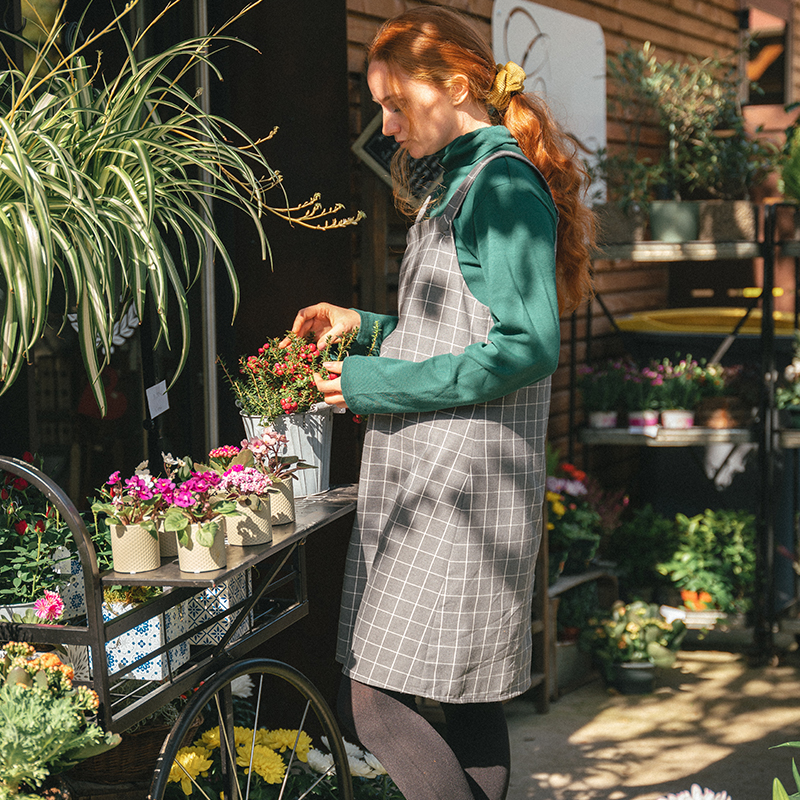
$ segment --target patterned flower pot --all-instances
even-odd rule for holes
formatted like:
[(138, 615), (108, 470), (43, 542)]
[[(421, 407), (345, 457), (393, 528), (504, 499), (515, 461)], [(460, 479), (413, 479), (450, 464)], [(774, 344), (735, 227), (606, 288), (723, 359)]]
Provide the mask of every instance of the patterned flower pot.
[(179, 569), (183, 572), (195, 573), (212, 571), (225, 568), (227, 562), (223, 527), (219, 525), (213, 544), (208, 548), (197, 543), (196, 538), (199, 528), (199, 524), (192, 524), (188, 526), (189, 542), (185, 546), (178, 540), (178, 551)]
[(178, 553), (177, 534), (173, 531), (168, 532), (163, 530), (163, 526), (158, 526), (160, 554), (162, 558), (172, 558), (176, 557)]
[(272, 539), (272, 520), (270, 496), (261, 499), (260, 507), (255, 510), (250, 506), (240, 504), (236, 506), (241, 516), (225, 518), (225, 529), (227, 537), (227, 544), (235, 546), (244, 546), (270, 543)]
[(141, 525), (127, 525), (111, 524), (110, 529), (113, 565), (115, 571), (123, 573), (134, 574), (150, 571), (159, 568), (161, 563), (160, 557), (159, 540)]
[(648, 409), (639, 411), (630, 411), (628, 414), (628, 426), (629, 432), (646, 433), (654, 433), (657, 429), (658, 425), (659, 415), (657, 411)]
[(274, 487), (278, 489), (278, 493), (273, 493), (270, 498), (271, 514), (272, 525), (280, 525), (289, 523), (295, 521), (295, 507), (293, 487), (293, 479), (288, 480), (274, 484)]

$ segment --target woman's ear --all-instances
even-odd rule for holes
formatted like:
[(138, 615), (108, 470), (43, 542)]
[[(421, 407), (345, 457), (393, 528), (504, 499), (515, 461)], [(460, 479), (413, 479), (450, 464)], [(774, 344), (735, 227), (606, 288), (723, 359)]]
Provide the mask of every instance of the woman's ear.
[(450, 94), (454, 106), (460, 105), (470, 99), (469, 84), (466, 76), (461, 74), (456, 74), (452, 79), (450, 86)]

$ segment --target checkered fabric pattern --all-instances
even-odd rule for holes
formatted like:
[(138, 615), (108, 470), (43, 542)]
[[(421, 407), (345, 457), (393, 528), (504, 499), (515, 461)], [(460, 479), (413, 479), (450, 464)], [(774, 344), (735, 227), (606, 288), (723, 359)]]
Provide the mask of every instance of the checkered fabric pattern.
[[(550, 394), (549, 378), (493, 402), (432, 412), (371, 416), (363, 454), (356, 522), (347, 559), (337, 656), (349, 677), (364, 683), (446, 702), (488, 702), (506, 699), (525, 691), (530, 684), (531, 639), (530, 616), (535, 561), (539, 548), (545, 476), (544, 446)], [(478, 165), (440, 215), (417, 223), (411, 230), (400, 277), (399, 326), (382, 343), (381, 356), (421, 361), (441, 353), (460, 352), (474, 342), (485, 341), (492, 326), (491, 311), (473, 297), (461, 275), (452, 234), (452, 221), (478, 171), (493, 158), (514, 153), (498, 153)]]

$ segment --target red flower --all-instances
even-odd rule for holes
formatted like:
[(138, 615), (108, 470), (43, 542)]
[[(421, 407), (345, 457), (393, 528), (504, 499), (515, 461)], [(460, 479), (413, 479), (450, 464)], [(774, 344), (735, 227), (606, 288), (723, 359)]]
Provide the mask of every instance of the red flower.
[(13, 482), (14, 488), (19, 489), (17, 490), (22, 490), (26, 489), (29, 485), (27, 481), (20, 477), (16, 477)]
[(7, 488), (4, 487), (0, 492), (0, 499), (5, 500), (9, 498), (10, 494)]
[(40, 533), (44, 532), (45, 528), (45, 524), (44, 520), (39, 520), (35, 523), (34, 530)]
[(24, 520), (21, 520), (14, 524), (14, 528), (17, 533), (21, 535), (25, 533), (28, 527), (28, 523)]
[(34, 460), (34, 456), (31, 452), (27, 451), (23, 454), (22, 458), (25, 462), (33, 464)]

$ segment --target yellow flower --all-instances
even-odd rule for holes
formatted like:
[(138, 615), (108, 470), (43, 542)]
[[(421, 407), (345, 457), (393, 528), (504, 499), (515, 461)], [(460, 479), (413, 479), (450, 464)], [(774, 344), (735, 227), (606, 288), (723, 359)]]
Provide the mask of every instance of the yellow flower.
[(192, 780), (197, 778), (201, 774), (206, 772), (212, 765), (205, 752), (201, 748), (189, 747), (179, 749), (170, 771), (168, 782), (180, 782), (185, 795), (191, 795), (193, 789)]
[(278, 729), (266, 732), (261, 743), (279, 752), (294, 748), (297, 741), (296, 753), (296, 757), (303, 762), (307, 761), (307, 755), (312, 743), (311, 737), (302, 730), (299, 734), (299, 739), (297, 730), (281, 729)]
[(566, 508), (563, 503), (563, 496), (550, 490), (546, 490), (546, 496), (547, 500), (550, 504), (550, 509), (556, 516), (560, 518), (566, 513)]
[(243, 745), (247, 745), (248, 747), (252, 744), (253, 738), (253, 730), (249, 728), (234, 726), (234, 746), (238, 748)]
[[(286, 768), (282, 757), (272, 749), (263, 745), (256, 745), (253, 749), (253, 770), (267, 783), (280, 783), (283, 779)], [(250, 757), (250, 749), (245, 747), (240, 750), (237, 755), (237, 765), (245, 768), (245, 772), (249, 773)]]
[(215, 728), (205, 731), (198, 740), (195, 741), (195, 746), (203, 747), (209, 750), (220, 747), (220, 733), (219, 726), (215, 727)]

